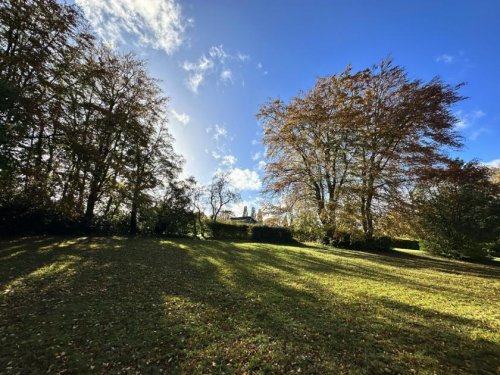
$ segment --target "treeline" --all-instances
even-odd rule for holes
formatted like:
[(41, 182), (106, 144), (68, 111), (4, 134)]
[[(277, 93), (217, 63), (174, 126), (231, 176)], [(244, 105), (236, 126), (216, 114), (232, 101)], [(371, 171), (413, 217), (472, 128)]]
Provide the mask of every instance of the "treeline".
[(186, 220), (194, 220), (189, 193), (195, 184), (194, 180), (180, 181), (181, 159), (172, 149), (172, 139), (167, 129), (167, 98), (163, 95), (158, 82), (149, 75), (145, 63), (132, 54), (121, 54), (97, 42), (77, 7), (53, 0), (1, 0), (0, 8), (0, 230), (5, 233), (47, 231), (92, 230), (128, 232), (133, 234), (140, 230), (183, 234)]
[[(458, 120), (453, 114), (452, 106), (464, 99), (459, 93), (461, 85), (451, 86), (436, 78), (427, 82), (410, 79), (402, 67), (394, 66), (390, 58), (371, 67), (354, 73), (350, 67), (341, 73), (318, 79), (313, 88), (286, 102), (276, 98), (262, 105), (258, 114), (264, 128), (263, 142), (266, 147), (266, 191), (275, 201), (275, 210), (287, 215), (287, 221), (299, 238), (320, 239), (325, 243), (360, 245), (361, 240), (366, 247), (377, 246), (386, 234), (409, 236), (428, 240), (428, 248), (442, 254), (456, 256), (484, 255), (499, 236), (498, 184), (492, 183), (491, 170), (476, 163), (467, 164), (449, 157), (449, 150), (461, 148), (462, 140), (454, 128)], [(439, 200), (443, 206), (451, 205), (446, 218), (428, 206), (436, 207)], [(459, 196), (463, 189), (478, 199), (471, 201), (466, 194)], [(462, 204), (466, 209), (450, 209)], [(439, 222), (440, 233), (435, 232)], [(447, 189), (452, 192), (445, 197)]]

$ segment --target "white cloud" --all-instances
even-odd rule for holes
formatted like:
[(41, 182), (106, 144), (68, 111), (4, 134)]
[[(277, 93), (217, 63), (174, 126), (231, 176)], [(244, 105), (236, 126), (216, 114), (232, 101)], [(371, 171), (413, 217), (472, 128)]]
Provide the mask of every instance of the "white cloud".
[(212, 59), (220, 61), (222, 63), (226, 62), (225, 61), (229, 56), (226, 52), (223, 47), (223, 45), (218, 45), (220, 46), (212, 46), (209, 50), (209, 55)]
[(265, 161), (261, 160), (258, 163), (258, 167), (257, 165), (258, 170), (264, 170), (267, 164)]
[(495, 159), (488, 162), (483, 163), (483, 165), (493, 168), (500, 168), (500, 159)]
[(234, 168), (230, 171), (229, 178), (232, 184), (237, 188), (241, 190), (259, 190), (262, 185), (260, 178), (257, 172), (247, 169)]
[(436, 62), (442, 62), (448, 64), (450, 64), (454, 62), (455, 58), (453, 55), (445, 54), (443, 54), (435, 58)]
[(220, 163), (224, 166), (231, 167), (237, 162), (237, 158), (235, 156), (231, 155), (226, 155), (222, 157), (222, 163)]
[(259, 159), (260, 159), (261, 155), (261, 153), (259, 152), (255, 152), (257, 153), (253, 154), (251, 158), (253, 158), (251, 159), (255, 161)]
[(188, 87), (193, 93), (197, 93), (200, 86), (204, 80), (207, 73), (213, 69), (214, 65), (214, 61), (203, 54), (195, 63), (186, 61), (182, 64), (182, 68), (189, 73), (187, 83)]
[(224, 127), (217, 124), (215, 124), (215, 126), (213, 130), (214, 132), (213, 138), (217, 141), (221, 138), (227, 138), (227, 129)]
[(190, 122), (190, 116), (184, 113), (179, 113), (174, 110), (171, 111), (171, 112), (175, 119), (180, 123), (185, 126)]
[(241, 61), (246, 61), (250, 59), (250, 56), (245, 54), (243, 54), (239, 52), (237, 54), (237, 58)]
[(488, 129), (484, 127), (482, 127), (477, 130), (476, 130), (470, 134), (469, 139), (475, 141), (481, 134), (489, 132), (488, 131)]
[(253, 145), (256, 145), (260, 142), (258, 140), (254, 139), (251, 141), (252, 146)]
[(233, 60), (246, 61), (250, 56), (239, 53), (235, 56), (227, 52), (222, 45), (210, 47), (208, 53), (202, 55), (194, 62), (185, 61), (181, 66), (183, 70), (188, 73), (187, 84), (188, 88), (194, 93), (198, 93), (199, 88), (205, 80), (207, 76), (216, 74), (223, 83), (233, 82), (233, 72), (228, 66)]
[(226, 69), (224, 70), (223, 70), (220, 76), (221, 80), (224, 82), (232, 82), (232, 74), (231, 70), (227, 69)]
[(258, 70), (259, 69), (262, 69), (263, 66), (261, 62), (258, 62), (256, 66)]
[(177, 0), (87, 0), (75, 0), (82, 10), (97, 34), (104, 40), (113, 45), (124, 43), (126, 39), (140, 45), (147, 46), (171, 54), (181, 46), (185, 40), (185, 29), (193, 20), (186, 20), (182, 14), (182, 9)]
[(458, 121), (455, 125), (456, 130), (463, 130), (468, 128), (475, 124), (476, 121), (486, 116), (486, 113), (481, 110), (476, 110), (469, 112), (465, 112), (461, 110), (460, 110), (455, 113), (455, 115), (458, 119)]

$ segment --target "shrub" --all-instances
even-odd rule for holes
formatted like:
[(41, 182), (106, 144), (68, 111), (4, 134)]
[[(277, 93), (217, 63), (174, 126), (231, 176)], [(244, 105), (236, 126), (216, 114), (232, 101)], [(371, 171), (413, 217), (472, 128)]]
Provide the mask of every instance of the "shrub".
[(5, 235), (34, 234), (57, 234), (74, 233), (81, 230), (81, 226), (79, 221), (73, 218), (69, 218), (50, 203), (44, 204), (35, 201), (31, 201), (26, 198), (19, 197), (15, 197), (8, 201), (4, 201), (0, 203), (0, 234)]
[(248, 225), (242, 224), (236, 224), (210, 221), (207, 225), (212, 237), (216, 239), (243, 239), (248, 240), (249, 238)]
[(419, 241), (417, 240), (406, 239), (398, 238), (392, 238), (391, 241), (391, 246), (395, 248), (409, 249), (412, 250), (419, 250), (420, 248)]
[(359, 250), (369, 250), (382, 251), (391, 250), (393, 246), (393, 240), (389, 237), (386, 236), (376, 237), (370, 240), (365, 240), (363, 236), (357, 233), (352, 233), (341, 231), (337, 231), (334, 235), (330, 242), (331, 245), (339, 248), (343, 248)]
[(279, 227), (272, 227), (261, 225), (257, 225), (249, 227), (250, 239), (254, 241), (260, 242), (283, 243), (288, 243), (293, 241), (292, 233), (289, 228)]
[(350, 248), (351, 246), (351, 233), (342, 231), (336, 231), (336, 232), (331, 240), (330, 244), (336, 247), (343, 248)]
[[(496, 188), (486, 180), (480, 178), (467, 180), (466, 176), (458, 181), (445, 181), (424, 192), (420, 201), (419, 212), (419, 220), (426, 250), (431, 253), (453, 258), (479, 258), (491, 255), (492, 249), (500, 233), (500, 201)], [(464, 170), (461, 174), (468, 172)]]
[(260, 242), (279, 243), (288, 243), (293, 241), (292, 233), (288, 228), (280, 227), (273, 227), (262, 225), (252, 225), (229, 223), (209, 221), (207, 225), (211, 233), (211, 237), (215, 239), (235, 239)]

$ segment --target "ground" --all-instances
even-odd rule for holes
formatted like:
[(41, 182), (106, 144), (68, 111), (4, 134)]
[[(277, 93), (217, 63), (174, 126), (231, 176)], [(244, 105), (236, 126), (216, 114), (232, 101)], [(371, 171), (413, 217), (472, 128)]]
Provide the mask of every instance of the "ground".
[(500, 268), (494, 265), (479, 265), (434, 258), (417, 251), (396, 251), (384, 254), (323, 248), (315, 245), (284, 246), (263, 244), (213, 241), (109, 238), (71, 238), (42, 237), (0, 241), (0, 373), (70, 372), (121, 373), (251, 374), (272, 373), (334, 374), (348, 373), (497, 374), (500, 368)]

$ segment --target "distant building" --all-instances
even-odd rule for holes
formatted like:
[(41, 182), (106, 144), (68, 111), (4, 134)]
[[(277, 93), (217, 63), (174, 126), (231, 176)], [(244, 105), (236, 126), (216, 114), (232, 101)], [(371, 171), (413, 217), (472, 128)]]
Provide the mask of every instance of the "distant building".
[(243, 216), (241, 217), (231, 217), (230, 220), (234, 222), (250, 224), (256, 224), (257, 222), (253, 217), (249, 216)]

